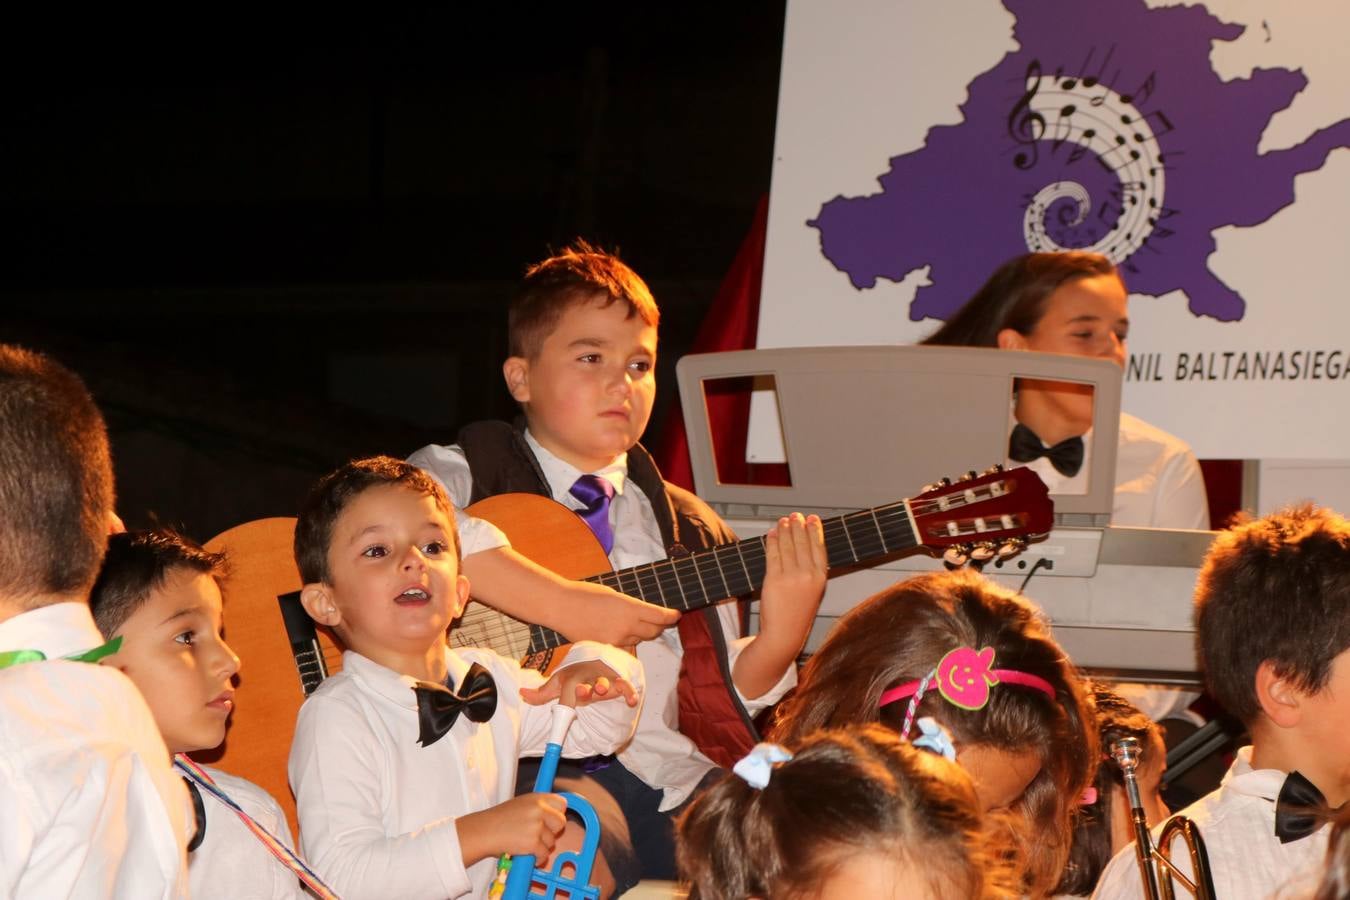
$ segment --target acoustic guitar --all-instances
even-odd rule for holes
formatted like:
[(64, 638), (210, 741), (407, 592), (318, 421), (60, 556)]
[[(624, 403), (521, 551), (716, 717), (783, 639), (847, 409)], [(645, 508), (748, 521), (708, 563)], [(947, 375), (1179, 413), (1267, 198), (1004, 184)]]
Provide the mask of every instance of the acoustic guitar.
[[(295, 811), (286, 776), (286, 762), (299, 706), (324, 679), (340, 669), (342, 648), (334, 634), (310, 620), (299, 602), (301, 580), (291, 553), (295, 519), (273, 518), (244, 523), (208, 541), (207, 548), (228, 553), (228, 575), (222, 582), (226, 639), (242, 660), (234, 714), (222, 754), (207, 760), (257, 783), (275, 796), (294, 822)], [(1054, 506), (1040, 477), (1026, 467), (1003, 471), (997, 466), (978, 478), (973, 471), (954, 483), (946, 479), (912, 498), (828, 519), (822, 523), (831, 574), (921, 549), (942, 554), (951, 565), (1018, 553), (1027, 542), (1050, 532)], [(563, 576), (602, 583), (654, 604), (687, 612), (759, 590), (766, 572), (763, 536), (619, 571), (609, 571), (609, 561), (598, 541), (577, 514), (546, 497), (508, 493), (473, 504), (466, 512), (502, 527), (517, 551)], [(557, 631), (511, 618), (473, 600), (450, 634), (451, 645), (487, 647), (545, 672), (569, 639)]]
[[(1031, 540), (1048, 534), (1053, 522), (1053, 504), (1039, 475), (1024, 467), (1006, 470), (997, 465), (980, 476), (971, 471), (954, 483), (946, 478), (910, 499), (827, 519), (822, 523), (830, 573), (869, 565), (920, 549), (942, 554), (950, 565), (1016, 554)], [(597, 539), (576, 513), (546, 497), (530, 494), (505, 494), (483, 500), (465, 510), (471, 515), (491, 522), (505, 532), (518, 552), (566, 577), (600, 583), (650, 603), (687, 612), (759, 591), (765, 575), (765, 539), (761, 536), (617, 571), (609, 571), (609, 561)], [(473, 600), (450, 635), (451, 646), (487, 646), (530, 667), (548, 672), (570, 639), (539, 624), (522, 622)]]

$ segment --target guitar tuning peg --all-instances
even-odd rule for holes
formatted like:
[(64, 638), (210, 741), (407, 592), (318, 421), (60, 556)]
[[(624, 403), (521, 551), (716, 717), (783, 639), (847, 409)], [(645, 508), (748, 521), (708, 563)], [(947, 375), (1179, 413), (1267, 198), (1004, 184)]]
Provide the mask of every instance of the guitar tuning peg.
[(951, 486), (952, 481), (949, 477), (944, 477), (935, 482), (924, 486), (923, 493), (941, 490), (942, 489)]
[(951, 486), (953, 482), (951, 478), (947, 477), (943, 477), (939, 480), (939, 484), (944, 487)]
[(959, 481), (965, 482), (973, 480), (978, 477), (978, 473), (972, 469), (960, 476)]
[(1016, 555), (1026, 549), (1027, 543), (1024, 538), (1010, 538), (1002, 542), (997, 551), (997, 556), (1001, 559), (1006, 559)]
[(943, 554), (943, 558), (944, 562), (949, 569), (954, 569), (962, 567), (969, 561), (971, 550), (971, 545), (967, 544), (958, 544), (950, 546)]
[(971, 559), (977, 562), (984, 562), (990, 560), (995, 556), (998, 546), (992, 542), (979, 542), (974, 544), (969, 554)]
[(990, 475), (999, 474), (1004, 471), (1004, 466), (1001, 464), (994, 464), (982, 473), (984, 475)]

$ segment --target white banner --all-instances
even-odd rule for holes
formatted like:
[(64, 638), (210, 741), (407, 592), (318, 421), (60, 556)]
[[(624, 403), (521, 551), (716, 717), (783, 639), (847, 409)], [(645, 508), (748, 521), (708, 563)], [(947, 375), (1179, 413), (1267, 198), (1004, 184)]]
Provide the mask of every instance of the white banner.
[(1030, 248), (1092, 247), (1118, 260), (1132, 295), (1125, 409), (1188, 440), (1201, 458), (1347, 458), (1350, 436), (1350, 323), (1345, 259), (1350, 238), (1350, 62), (1342, 44), (1350, 29), (1350, 5), (1332, 0), (1215, 0), (1187, 5), (1125, 0), (854, 0), (845, 7), (816, 0), (792, 0), (788, 7), (758, 347), (903, 343), (923, 338), (975, 291), (999, 263)]

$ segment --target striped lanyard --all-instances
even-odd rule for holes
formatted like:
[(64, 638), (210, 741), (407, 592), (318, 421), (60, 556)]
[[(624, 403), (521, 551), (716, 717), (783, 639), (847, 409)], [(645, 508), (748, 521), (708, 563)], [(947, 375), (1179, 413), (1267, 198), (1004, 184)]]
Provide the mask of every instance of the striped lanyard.
[(211, 795), (237, 814), (242, 821), (274, 857), (294, 873), (301, 883), (320, 900), (339, 900), (338, 896), (325, 884), (303, 859), (257, 822), (218, 786), (207, 772), (182, 753), (175, 755), (174, 765), (197, 785), (199, 789)]

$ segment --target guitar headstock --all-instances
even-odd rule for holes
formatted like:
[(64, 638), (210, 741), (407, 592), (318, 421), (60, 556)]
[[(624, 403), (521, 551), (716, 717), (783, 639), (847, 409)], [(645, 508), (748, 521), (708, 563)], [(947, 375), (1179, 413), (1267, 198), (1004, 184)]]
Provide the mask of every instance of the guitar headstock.
[(960, 566), (969, 560), (984, 561), (992, 558), (1012, 556), (1024, 549), (1028, 541), (1048, 534), (1053, 524), (1054, 507), (1046, 486), (1035, 472), (1025, 467), (1006, 470), (997, 465), (980, 474), (970, 471), (954, 482), (945, 478), (910, 500), (909, 505), (920, 543), (934, 552), (940, 551), (949, 565)]

